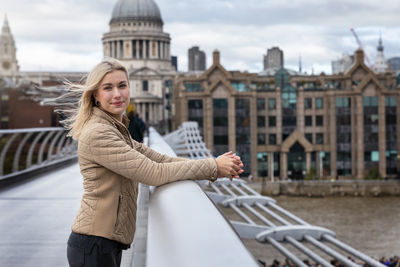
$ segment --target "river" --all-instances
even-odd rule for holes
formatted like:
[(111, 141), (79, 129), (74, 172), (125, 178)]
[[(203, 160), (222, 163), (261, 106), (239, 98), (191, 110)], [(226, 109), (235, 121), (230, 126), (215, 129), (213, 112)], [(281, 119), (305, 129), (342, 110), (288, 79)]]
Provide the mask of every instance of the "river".
[[(366, 254), (376, 258), (383, 256), (387, 257), (391, 257), (395, 255), (400, 255), (400, 197), (336, 197), (314, 198), (279, 196), (280, 197), (274, 197), (278, 205), (286, 209), (311, 224), (327, 228), (335, 232), (338, 239)], [(278, 252), (269, 244), (262, 244), (254, 240), (243, 240), (246, 246), (256, 258), (271, 264), (274, 258), (282, 261), (286, 258)], [(225, 214), (230, 218), (237, 220), (238, 217), (229, 209), (223, 209)]]

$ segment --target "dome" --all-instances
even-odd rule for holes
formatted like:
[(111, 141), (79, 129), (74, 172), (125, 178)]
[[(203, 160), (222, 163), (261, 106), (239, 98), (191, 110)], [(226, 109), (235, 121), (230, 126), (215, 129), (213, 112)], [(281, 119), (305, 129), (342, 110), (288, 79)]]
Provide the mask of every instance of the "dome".
[(150, 21), (154, 22), (163, 23), (160, 11), (156, 3), (152, 0), (119, 0), (114, 7), (112, 13), (112, 17), (110, 23), (122, 21), (132, 20), (141, 21)]

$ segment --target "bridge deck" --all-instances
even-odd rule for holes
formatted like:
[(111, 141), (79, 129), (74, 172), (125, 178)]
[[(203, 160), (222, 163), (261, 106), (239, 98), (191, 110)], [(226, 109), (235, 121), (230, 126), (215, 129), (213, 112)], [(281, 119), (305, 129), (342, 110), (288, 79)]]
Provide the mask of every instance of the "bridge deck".
[(20, 185), (4, 190), (0, 191), (0, 266), (68, 266), (66, 255), (66, 242), (70, 232), (71, 223), (79, 207), (80, 199), (83, 190), (82, 187), (78, 164), (74, 164), (65, 168), (52, 172)]

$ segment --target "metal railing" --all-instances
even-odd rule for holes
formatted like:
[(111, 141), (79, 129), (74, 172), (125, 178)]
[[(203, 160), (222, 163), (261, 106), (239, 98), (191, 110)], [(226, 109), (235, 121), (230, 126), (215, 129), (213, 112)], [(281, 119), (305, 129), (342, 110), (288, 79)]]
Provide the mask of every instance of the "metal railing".
[(0, 130), (0, 180), (4, 180), (10, 178), (66, 161), (77, 157), (77, 144), (71, 138), (66, 136), (68, 131), (64, 128), (29, 128), (27, 129), (18, 129)]
[[(133, 266), (145, 266), (149, 267), (170, 266), (178, 267), (195, 266), (231, 266), (235, 267), (252, 266), (258, 266), (256, 261), (229, 224), (197, 183), (192, 181), (180, 181), (157, 187), (150, 187), (148, 216), (145, 264), (141, 256), (136, 257), (140, 263), (133, 261)], [(150, 127), (149, 134), (149, 146), (158, 152), (172, 156), (176, 156), (174, 152), (163, 139), (154, 129)], [(142, 252), (139, 245), (134, 242), (138, 251), (134, 251), (134, 255)], [(139, 221), (144, 217), (138, 216)]]
[[(263, 196), (248, 186), (246, 182), (242, 180), (237, 180), (221, 179), (213, 183), (203, 184), (203, 188), (215, 204), (231, 208), (243, 221), (231, 221), (232, 225), (242, 238), (247, 238), (254, 239), (262, 243), (266, 243), (270, 245), (292, 261), (298, 266), (304, 267), (308, 266), (299, 257), (295, 255), (293, 248), (304, 258), (310, 259), (323, 266), (332, 266), (327, 259), (335, 259), (345, 264), (347, 266), (354, 267), (361, 266), (348, 258), (352, 256), (361, 260), (371, 266), (383, 267), (384, 265), (370, 257), (335, 238), (335, 233), (325, 228), (311, 225), (293, 214), (277, 205), (275, 200), (269, 197)], [(173, 149), (183, 155), (193, 155), (190, 151), (192, 148), (189, 144), (196, 143), (198, 147), (204, 147), (197, 141), (201, 138), (196, 130), (196, 123), (190, 122), (182, 124), (180, 128), (167, 136), (167, 140)], [(314, 248), (313, 250), (309, 249), (310, 246)], [(204, 155), (210, 152), (203, 152)]]

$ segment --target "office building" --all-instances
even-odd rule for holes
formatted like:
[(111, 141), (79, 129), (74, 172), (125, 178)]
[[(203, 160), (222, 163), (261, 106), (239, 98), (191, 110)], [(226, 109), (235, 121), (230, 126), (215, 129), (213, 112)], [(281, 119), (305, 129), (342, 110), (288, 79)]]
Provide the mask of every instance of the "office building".
[(393, 57), (389, 59), (388, 58), (388, 63), (391, 71), (393, 71), (395, 73), (400, 73), (400, 57)]
[(350, 69), (354, 62), (354, 57), (353, 55), (343, 54), (341, 58), (337, 60), (331, 62), (332, 70), (332, 74), (335, 74), (344, 73), (349, 69)]
[(284, 64), (284, 58), (283, 51), (277, 47), (273, 47), (269, 49), (268, 48), (266, 56), (265, 54), (264, 57), (264, 70), (267, 69), (273, 69), (271, 68), (279, 69), (283, 68)]
[(200, 75), (181, 74), (174, 80), (173, 123), (173, 129), (185, 121), (197, 121), (203, 134), (206, 145), (215, 156), (230, 150), (237, 152), (245, 164), (245, 174), (255, 177), (279, 177), (283, 179), (302, 179), (306, 173), (315, 171), (317, 176), (325, 179), (334, 178), (356, 178), (361, 179), (377, 171), (384, 177), (395, 177), (400, 171), (398, 155), (400, 148), (400, 77), (393, 74), (376, 74), (365, 65), (363, 51), (357, 50), (354, 57), (354, 65), (344, 73), (329, 75), (322, 74), (308, 76), (289, 72), (282, 68), (273, 75), (263, 76), (259, 74), (226, 70), (220, 62), (220, 55), (218, 51), (213, 52), (213, 65)]
[(188, 71), (204, 71), (206, 68), (206, 57), (205, 52), (200, 50), (198, 46), (194, 46), (188, 50)]

